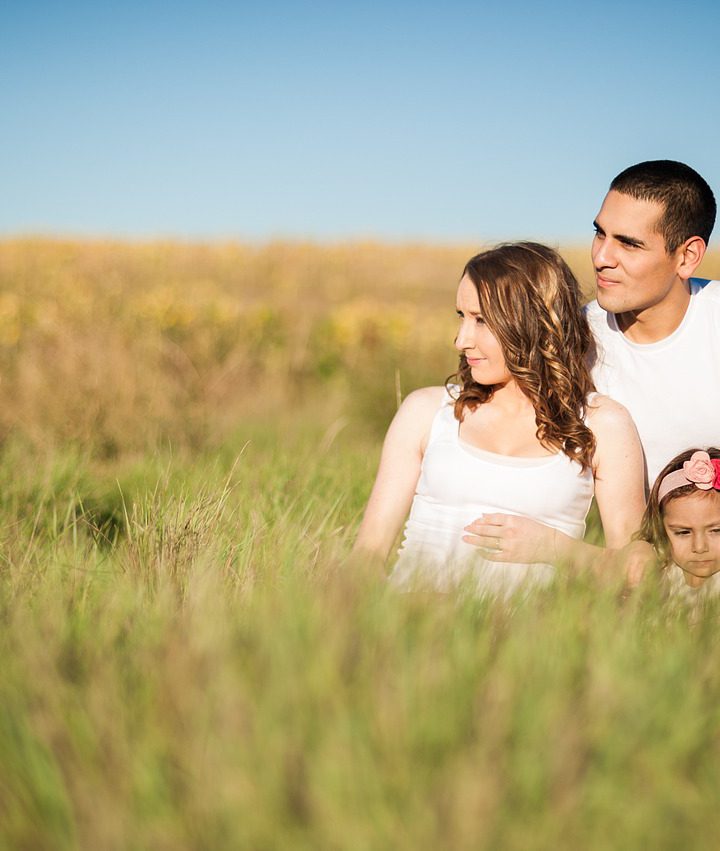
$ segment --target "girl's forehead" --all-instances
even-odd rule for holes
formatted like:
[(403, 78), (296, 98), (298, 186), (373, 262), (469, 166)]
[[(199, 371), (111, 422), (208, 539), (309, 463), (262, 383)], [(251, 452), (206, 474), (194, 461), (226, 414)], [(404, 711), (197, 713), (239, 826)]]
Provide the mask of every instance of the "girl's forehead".
[(693, 526), (720, 525), (720, 492), (713, 489), (706, 491), (697, 489), (692, 493), (680, 496), (670, 500), (666, 505), (663, 513), (665, 522), (671, 525)]

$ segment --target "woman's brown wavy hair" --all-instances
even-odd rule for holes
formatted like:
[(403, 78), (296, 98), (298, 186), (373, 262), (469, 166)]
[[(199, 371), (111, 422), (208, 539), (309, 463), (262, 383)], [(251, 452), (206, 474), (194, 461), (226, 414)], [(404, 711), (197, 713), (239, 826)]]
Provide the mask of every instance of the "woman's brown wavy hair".
[[(519, 242), (501, 245), (474, 256), (466, 264), (462, 277), (468, 276), (477, 290), (482, 317), (501, 345), (508, 370), (535, 407), (538, 439), (546, 447), (561, 451), (587, 469), (591, 468), (596, 440), (584, 421), (587, 395), (595, 389), (587, 366), (594, 342), (581, 304), (579, 286), (572, 272), (558, 253), (546, 246), (531, 242)], [(448, 378), (446, 384), (460, 386), (454, 408), (456, 418), (461, 421), (466, 408), (472, 410), (492, 398), (495, 386), (481, 385), (473, 380), (465, 355), (461, 353), (457, 372)]]
[(633, 538), (646, 541), (652, 544), (657, 555), (659, 567), (666, 568), (672, 563), (671, 547), (665, 528), (663, 520), (666, 506), (672, 500), (689, 495), (701, 496), (716, 493), (713, 489), (705, 491), (697, 488), (695, 484), (689, 483), (674, 489), (664, 495), (662, 501), (658, 501), (658, 494), (661, 482), (668, 474), (683, 468), (684, 462), (689, 461), (692, 455), (698, 451), (707, 451), (711, 459), (720, 459), (720, 449), (713, 447), (709, 447), (705, 450), (698, 448), (691, 448), (677, 455), (660, 471), (652, 488), (642, 520), (640, 529)]

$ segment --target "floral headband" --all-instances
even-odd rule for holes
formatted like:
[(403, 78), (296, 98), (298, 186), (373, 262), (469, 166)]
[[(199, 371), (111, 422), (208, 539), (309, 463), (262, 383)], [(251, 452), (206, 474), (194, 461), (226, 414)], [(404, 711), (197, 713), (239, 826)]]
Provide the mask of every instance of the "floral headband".
[(689, 484), (693, 484), (700, 490), (720, 489), (720, 459), (711, 459), (707, 451), (696, 451), (683, 465), (682, 469), (668, 473), (662, 480), (658, 490), (658, 503), (671, 491)]

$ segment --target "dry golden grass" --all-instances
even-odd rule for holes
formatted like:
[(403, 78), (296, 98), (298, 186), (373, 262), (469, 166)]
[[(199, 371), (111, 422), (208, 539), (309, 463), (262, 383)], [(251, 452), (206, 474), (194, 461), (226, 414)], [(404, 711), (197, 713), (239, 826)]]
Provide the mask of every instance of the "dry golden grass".
[[(270, 411), (277, 404), (298, 404), (318, 390), (323, 397), (337, 396), (339, 406), (377, 412), (378, 423), (385, 423), (395, 401), (398, 384), (402, 393), (421, 383), (438, 383), (453, 369), (454, 357), (450, 344), (454, 329), (453, 290), (465, 260), (482, 246), (387, 245), (372, 243), (325, 245), (279, 242), (262, 245), (62, 241), (36, 238), (0, 241), (0, 437), (16, 433), (34, 444), (80, 442), (107, 457), (169, 441), (174, 445), (196, 446), (219, 439), (250, 410)], [(562, 252), (591, 296), (591, 269), (586, 249), (570, 247)], [(720, 257), (714, 253), (703, 266), (707, 276), (720, 274)]]

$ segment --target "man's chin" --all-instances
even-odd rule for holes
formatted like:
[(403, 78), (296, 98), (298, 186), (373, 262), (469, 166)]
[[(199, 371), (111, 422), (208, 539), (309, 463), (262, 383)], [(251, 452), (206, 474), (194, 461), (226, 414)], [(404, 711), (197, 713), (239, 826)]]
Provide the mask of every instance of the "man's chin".
[(618, 299), (614, 298), (612, 294), (600, 288), (598, 288), (596, 292), (596, 299), (599, 306), (609, 313), (615, 313), (622, 312), (622, 307)]

